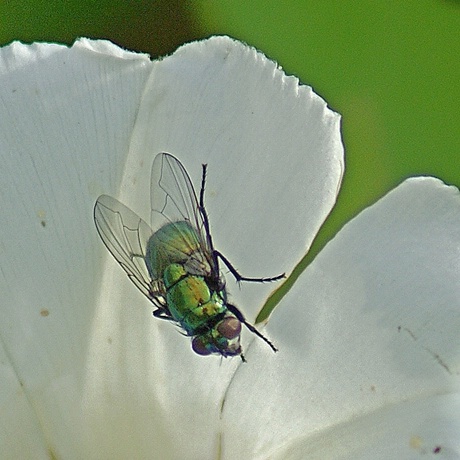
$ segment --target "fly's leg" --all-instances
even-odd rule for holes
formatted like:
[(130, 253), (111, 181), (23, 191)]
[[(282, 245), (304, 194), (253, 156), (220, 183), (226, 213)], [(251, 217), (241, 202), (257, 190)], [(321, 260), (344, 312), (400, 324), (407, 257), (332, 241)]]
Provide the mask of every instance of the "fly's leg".
[(211, 278), (218, 279), (219, 275), (218, 260), (216, 252), (214, 249), (212, 238), (211, 236), (209, 220), (204, 204), (204, 198), (206, 178), (207, 168), (207, 164), (202, 164), (202, 178), (200, 191), (199, 208), (202, 217), (205, 230), (208, 247), (210, 248), (212, 257), (213, 259)]
[(175, 322), (174, 318), (170, 315), (168, 311), (162, 308), (157, 308), (157, 309), (153, 311), (153, 316), (156, 318), (162, 319)]
[(238, 320), (246, 326), (249, 330), (260, 338), (267, 343), (274, 352), (278, 352), (277, 348), (273, 345), (271, 341), (269, 340), (258, 331), (254, 326), (247, 322), (244, 316), (241, 312), (236, 306), (229, 304), (227, 304), (227, 306), (228, 310), (236, 316)]
[(210, 231), (209, 219), (204, 204), (204, 198), (206, 178), (207, 169), (207, 165), (203, 163), (202, 177), (200, 193), (200, 200), (199, 205), (201, 216), (202, 214), (208, 245), (212, 252), (213, 262), (213, 270), (216, 270), (216, 273), (212, 273), (212, 275), (216, 280), (219, 276), (218, 269), (218, 259), (220, 258), (224, 263), (238, 282), (244, 281), (249, 282), (270, 282), (279, 280), (285, 277), (285, 273), (272, 277), (247, 277), (240, 275), (237, 271), (225, 256), (214, 248)]
[(233, 266), (229, 261), (223, 254), (216, 250), (214, 250), (215, 255), (222, 260), (232, 274), (238, 282), (244, 281), (249, 282), (260, 282), (260, 283), (277, 281), (285, 277), (285, 273), (272, 277), (263, 277), (257, 278), (249, 277), (245, 277), (239, 274), (239, 273)]

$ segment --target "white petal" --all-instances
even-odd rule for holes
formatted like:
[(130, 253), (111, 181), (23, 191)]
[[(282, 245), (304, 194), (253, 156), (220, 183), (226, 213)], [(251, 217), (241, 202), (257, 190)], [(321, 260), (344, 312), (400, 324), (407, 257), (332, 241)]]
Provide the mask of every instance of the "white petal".
[[(16, 43), (2, 49), (0, 56), (0, 69), (5, 70), (0, 89), (0, 158), (2, 222), (0, 244), (1, 259), (0, 282), (2, 313), (0, 332), (6, 352), (27, 395), (27, 403), (31, 406), (55, 456), (69, 458), (85, 451), (85, 424), (80, 411), (87, 349), (97, 285), (94, 281), (100, 271), (100, 256), (106, 253), (95, 232), (92, 211), (95, 199), (101, 192), (112, 193), (118, 189), (140, 98), (151, 67), (150, 61), (144, 57), (122, 52), (112, 53), (87, 40), (69, 49), (63, 46), (40, 44), (29, 46)], [(18, 409), (9, 423), (27, 428), (23, 410)]]
[(437, 395), (409, 401), (396, 405), (390, 405), (367, 415), (330, 428), (326, 433), (320, 433), (316, 436), (307, 435), (286, 446), (282, 446), (271, 458), (281, 460), (292, 459), (335, 459), (366, 460), (370, 458), (374, 460), (427, 458), (460, 458), (460, 440), (458, 435), (460, 428), (460, 394), (449, 394), (447, 395)]
[(0, 423), (0, 458), (17, 458), (26, 459), (30, 458), (45, 459), (49, 459), (49, 454), (47, 444), (43, 434), (41, 425), (35, 414), (34, 408), (27, 396), (27, 390), (24, 392), (24, 383), (19, 380), (16, 371), (9, 361), (9, 358), (3, 346), (0, 349), (0, 408), (1, 412)]
[[(410, 412), (424, 422), (422, 431), (414, 430), (413, 435), (425, 439), (433, 422), (433, 435), (422, 445), (433, 448), (439, 430), (450, 423), (459, 427), (458, 411), (445, 411), (446, 403), (436, 404), (435, 395), (458, 393), (460, 386), (460, 344), (458, 332), (460, 328), (460, 196), (458, 190), (431, 178), (420, 178), (407, 181), (347, 225), (307, 269), (276, 310), (267, 331), (281, 351), (273, 356), (260, 341), (255, 341), (247, 354), (248, 366), (241, 366), (227, 395), (225, 416), (227, 428), (224, 450), (230, 458), (244, 457), (251, 451), (264, 458), (286, 445), (288, 450), (300, 439), (309, 439), (309, 451), (322, 458), (339, 448), (333, 439), (341, 429), (349, 441), (353, 436), (346, 424), (352, 421), (357, 428), (357, 438), (342, 447), (341, 456), (351, 458), (361, 444), (360, 458), (374, 458), (373, 448), (385, 452), (379, 440), (373, 441), (366, 438), (379, 430), (371, 423), (381, 423), (385, 430), (392, 428), (383, 414), (393, 405), (395, 421), (406, 411), (405, 401), (422, 404)], [(398, 437), (388, 449), (398, 451), (402, 438)], [(424, 399), (430, 411), (422, 419)], [(449, 435), (438, 442), (451, 442), (453, 438)], [(408, 458), (408, 456), (391, 456), (387, 458)], [(231, 422), (238, 416), (240, 425)], [(383, 440), (392, 440), (388, 433)]]
[(89, 349), (88, 372), (83, 403), (86, 423), (89, 419), (93, 430), (93, 445), (99, 455), (92, 458), (174, 458), (201, 459), (205, 455), (213, 456), (218, 449), (220, 426), (219, 420), (221, 400), (230, 378), (240, 359), (222, 360), (216, 357), (201, 357), (192, 352), (190, 338), (182, 336), (173, 324), (153, 318), (151, 314), (152, 306), (131, 284), (120, 268), (113, 263), (104, 269), (103, 283), (111, 287), (109, 291), (102, 291)]
[[(237, 109), (245, 100), (235, 100), (235, 109), (213, 128), (215, 133), (225, 128), (232, 138), (213, 143), (223, 157), (232, 152), (253, 152), (259, 142), (266, 157), (254, 160), (250, 154), (237, 157), (243, 168), (231, 173), (224, 159), (216, 160), (218, 171), (214, 184), (209, 177), (207, 192), (212, 223), (225, 230), (218, 241), (229, 241), (229, 248), (242, 238), (241, 254), (249, 253), (254, 240), (253, 232), (238, 236), (238, 225), (244, 230), (248, 224), (241, 216), (253, 210), (241, 205), (249, 194), (257, 196), (256, 205), (264, 206), (265, 218), (278, 234), (281, 230), (298, 243), (265, 253), (274, 236), (262, 231), (260, 246), (250, 261), (254, 266), (279, 267), (272, 261), (284, 255), (278, 271), (291, 270), (334, 202), (342, 171), (342, 149), (338, 130), (339, 120), (309, 88), (298, 88), (296, 79), (285, 77), (275, 65), (250, 49), (223, 38), (188, 46), (158, 64), (140, 110), (139, 121), (128, 158), (127, 150), (145, 82), (152, 65), (146, 58), (121, 51), (106, 42), (79, 41), (71, 50), (56, 45), (12, 46), (3, 49), (1, 68), (10, 68), (1, 91), (0, 117), (3, 121), (0, 134), (3, 212), (6, 217), (0, 242), (2, 257), (0, 284), (4, 309), (0, 332), (8, 354), (21, 381), (25, 383), (28, 400), (37, 415), (36, 430), (41, 429), (55, 457), (122, 458), (174, 452), (175, 458), (201, 458), (203, 452), (215, 452), (219, 443), (219, 414), (222, 392), (239, 361), (199, 358), (189, 350), (189, 339), (180, 337), (171, 325), (150, 319), (150, 305), (134, 288), (97, 239), (92, 220), (92, 207), (99, 193), (113, 194), (144, 216), (148, 206), (150, 166), (155, 152), (169, 149), (183, 160), (195, 180), (200, 174), (200, 166), (213, 152), (206, 133), (196, 137), (195, 160), (160, 138), (158, 146), (149, 141), (149, 136), (175, 139), (176, 133), (186, 133), (176, 141), (186, 147), (195, 131), (181, 125), (194, 122), (201, 126), (212, 126), (206, 107), (184, 119), (163, 118), (170, 104), (159, 101), (168, 91), (167, 81), (184, 83), (184, 91), (173, 98), (177, 107), (187, 93), (192, 94), (206, 79), (203, 63), (221, 71), (221, 81), (226, 73), (218, 43), (223, 42), (231, 69), (238, 70), (222, 85), (214, 82), (221, 91), (213, 110), (231, 106), (236, 93), (249, 77), (252, 89), (251, 110), (240, 117)], [(277, 136), (273, 124), (264, 118), (277, 109), (284, 114), (279, 124), (284, 135)], [(297, 143), (296, 136), (303, 133), (307, 124), (322, 135), (317, 140), (310, 131)], [(234, 204), (225, 199), (234, 190), (247, 190)], [(252, 224), (253, 231), (266, 226), (260, 214)], [(288, 224), (291, 208), (299, 217), (299, 223)], [(251, 275), (274, 274), (251, 271), (250, 265), (238, 268)], [(257, 115), (257, 130), (250, 137), (252, 115)], [(267, 190), (263, 189), (264, 180), (273, 180), (274, 172), (277, 182)], [(280, 205), (278, 197), (288, 187), (290, 195)], [(260, 108), (257, 101), (266, 91), (269, 95)], [(180, 81), (184, 69), (190, 69), (190, 78)], [(259, 309), (261, 302), (254, 300), (248, 311)], [(207, 141), (204, 158), (198, 145)], [(263, 297), (255, 286), (253, 300)], [(290, 152), (288, 160), (273, 154)], [(256, 78), (247, 76), (261, 65)], [(261, 164), (271, 172), (259, 175)], [(276, 96), (284, 87), (287, 99)], [(19, 424), (24, 411), (16, 411)], [(270, 88), (274, 81), (279, 86), (275, 92)], [(307, 218), (313, 223), (305, 232)], [(208, 61), (208, 50), (216, 54)], [(212, 90), (204, 102), (216, 95)], [(292, 194), (302, 199), (292, 202)]]
[[(215, 216), (221, 212), (214, 196), (225, 197), (224, 206), (233, 206), (221, 191), (234, 180), (239, 183), (227, 192), (232, 196), (247, 183), (251, 193), (263, 199), (263, 192), (250, 188), (264, 180), (260, 176), (251, 181), (239, 181), (246, 164), (256, 166), (261, 160), (248, 155), (230, 158), (231, 152), (242, 152), (242, 145), (263, 142), (266, 148), (264, 167), (268, 166), (278, 174), (284, 166), (287, 176), (297, 167), (296, 178), (278, 180), (278, 189), (302, 188), (303, 200), (290, 205), (293, 214), (306, 206), (313, 217), (312, 228), (317, 229), (334, 200), (342, 170), (342, 149), (338, 129), (338, 116), (327, 110), (325, 104), (307, 88), (299, 89), (295, 79), (285, 77), (274, 64), (252, 50), (225, 37), (186, 46), (170, 57), (156, 64), (142, 102), (119, 196), (120, 200), (148, 221), (151, 161), (158, 152), (169, 151), (181, 158), (197, 186), (201, 177), (201, 162), (215, 163), (215, 170), (209, 170), (208, 194), (213, 228)], [(110, 376), (118, 375), (111, 387), (118, 400), (130, 398), (129, 389), (145, 387), (149, 395), (131, 403), (130, 412), (137, 418), (126, 424), (140, 426), (139, 434), (123, 427), (115, 436), (129, 444), (129, 437), (144, 438), (143, 445), (163, 445), (173, 458), (201, 458), (204, 452), (217, 452), (220, 428), (219, 415), (222, 394), (239, 361), (194, 356), (190, 348), (190, 340), (180, 336), (171, 324), (159, 321), (146, 321), (144, 312), (132, 310), (114, 311), (114, 305), (149, 305), (122, 277), (121, 271), (112, 260), (105, 269), (103, 284), (111, 287), (110, 292), (104, 292), (94, 337), (94, 360), (89, 367), (100, 371), (91, 384), (91, 394), (100, 399), (104, 397), (104, 383)], [(291, 256), (283, 259), (287, 270), (291, 268), (312, 238), (306, 234), (306, 221), (291, 226), (298, 235), (297, 254), (290, 241)], [(276, 140), (273, 126), (263, 123), (268, 114), (268, 105), (274, 113), (283, 107), (282, 129)], [(118, 324), (123, 324), (122, 345), (101, 347), (104, 337), (111, 336)], [(304, 137), (303, 130), (308, 130), (308, 114), (312, 118), (311, 123), (322, 123), (323, 137), (314, 141), (312, 132)], [(323, 204), (307, 200), (305, 179), (316, 185), (314, 197), (327, 196)], [(332, 170), (331, 177), (321, 181), (300, 172), (299, 163), (305, 170), (318, 166), (319, 174), (327, 175)], [(278, 156), (278, 150), (270, 147), (269, 143), (288, 143), (289, 159)], [(267, 201), (267, 207), (272, 204), (272, 212), (288, 212), (275, 195)], [(126, 376), (121, 374), (111, 363), (116, 355), (118, 349), (118, 355), (126, 369)], [(247, 100), (249, 96), (257, 130), (248, 125)], [(323, 156), (316, 151), (305, 152), (307, 142), (323, 144)], [(228, 173), (221, 165), (236, 162), (237, 168), (232, 167), (235, 177), (224, 180), (223, 175)], [(210, 129), (215, 132), (226, 131), (224, 136), (210, 146)], [(144, 337), (149, 330), (149, 344), (134, 343), (133, 337)], [(296, 157), (294, 134), (300, 138), (301, 156)], [(286, 222), (287, 216), (272, 220), (271, 229)], [(219, 217), (215, 223), (226, 230), (233, 218), (225, 222)], [(223, 113), (220, 120), (208, 115), (218, 108)], [(252, 291), (260, 296), (268, 291), (259, 285)], [(100, 421), (117, 416), (116, 407), (112, 415), (100, 414)], [(249, 232), (245, 232), (245, 248), (252, 244)], [(243, 98), (240, 91), (247, 83), (250, 89)], [(214, 172), (222, 181), (211, 182)], [(261, 265), (273, 259), (265, 255)], [(261, 306), (261, 302), (253, 302), (254, 309)], [(164, 414), (159, 421), (152, 414)], [(228, 126), (229, 119), (234, 119), (232, 128)], [(203, 86), (202, 95), (194, 100)], [(145, 363), (145, 356), (150, 356), (150, 362)], [(251, 208), (244, 211), (251, 217)], [(110, 398), (103, 407), (110, 406)]]
[[(223, 252), (244, 276), (274, 276), (283, 272), (290, 272), (305, 253), (317, 231), (334, 204), (343, 172), (343, 148), (340, 135), (340, 117), (326, 107), (326, 103), (307, 86), (301, 86), (296, 78), (287, 76), (275, 63), (253, 49), (227, 37), (216, 37), (186, 45), (172, 55), (156, 63), (143, 99), (131, 147), (123, 199), (148, 220), (148, 199), (150, 164), (145, 162), (147, 151), (152, 157), (159, 152), (167, 151), (181, 159), (199, 190), (202, 163), (208, 163), (208, 176), (206, 186), (206, 203), (216, 248)], [(268, 283), (264, 285), (245, 283), (241, 290), (232, 281), (230, 288), (232, 298), (252, 320), (268, 295), (278, 284)]]

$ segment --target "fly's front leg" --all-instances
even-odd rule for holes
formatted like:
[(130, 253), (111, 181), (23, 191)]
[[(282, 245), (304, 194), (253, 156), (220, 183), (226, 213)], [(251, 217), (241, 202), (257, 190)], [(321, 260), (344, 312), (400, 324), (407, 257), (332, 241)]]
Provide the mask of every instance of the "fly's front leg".
[(260, 338), (267, 343), (274, 352), (277, 352), (278, 350), (273, 344), (270, 340), (269, 340), (261, 333), (251, 324), (247, 322), (244, 316), (241, 312), (236, 306), (229, 304), (227, 304), (227, 306), (228, 310), (234, 314), (240, 322), (246, 326), (249, 330)]

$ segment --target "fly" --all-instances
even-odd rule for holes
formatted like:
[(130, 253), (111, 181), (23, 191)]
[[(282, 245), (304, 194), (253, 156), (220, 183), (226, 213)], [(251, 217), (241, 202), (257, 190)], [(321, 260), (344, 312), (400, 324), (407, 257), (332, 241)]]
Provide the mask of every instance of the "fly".
[(238, 355), (245, 361), (240, 342), (242, 324), (268, 344), (273, 351), (277, 351), (274, 345), (251, 324), (247, 322), (241, 311), (228, 301), (225, 280), (220, 272), (219, 261), (225, 264), (237, 281), (258, 282), (268, 282), (280, 280), (285, 274), (264, 278), (252, 278), (241, 276), (224, 255), (214, 248), (208, 216), (204, 204), (204, 199), (207, 165), (202, 165), (201, 189), (198, 198), (189, 175), (180, 161), (171, 154), (161, 153), (154, 158), (151, 177), (151, 227), (131, 210), (117, 200), (107, 195), (102, 195), (97, 199), (94, 209), (94, 218), (97, 230), (104, 244), (125, 271), (130, 279), (155, 306), (153, 316), (176, 323), (186, 335), (192, 337), (192, 349), (199, 355), (217, 354), (226, 357)]

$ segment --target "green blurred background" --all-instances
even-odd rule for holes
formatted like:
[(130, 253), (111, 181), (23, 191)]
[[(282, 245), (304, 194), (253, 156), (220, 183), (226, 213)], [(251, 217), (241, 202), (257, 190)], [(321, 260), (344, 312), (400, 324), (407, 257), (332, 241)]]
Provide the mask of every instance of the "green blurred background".
[(281, 64), (287, 73), (297, 75), (302, 82), (312, 86), (343, 118), (343, 135), (346, 151), (346, 170), (338, 203), (307, 256), (296, 270), (297, 275), (346, 221), (411, 175), (434, 175), (449, 184), (460, 186), (460, 109), (460, 2), (453, 0), (414, 0), (394, 1), (356, 0), (352, 2), (333, 0), (301, 0), (273, 1), (269, 0), (133, 1), (106, 0), (24, 1), (0, 2), (0, 44), (6, 44), (13, 40), (31, 41), (50, 41), (70, 44), (78, 37), (106, 38), (128, 49), (150, 53), (154, 57), (172, 52), (182, 43), (216, 34), (227, 34), (254, 46)]

